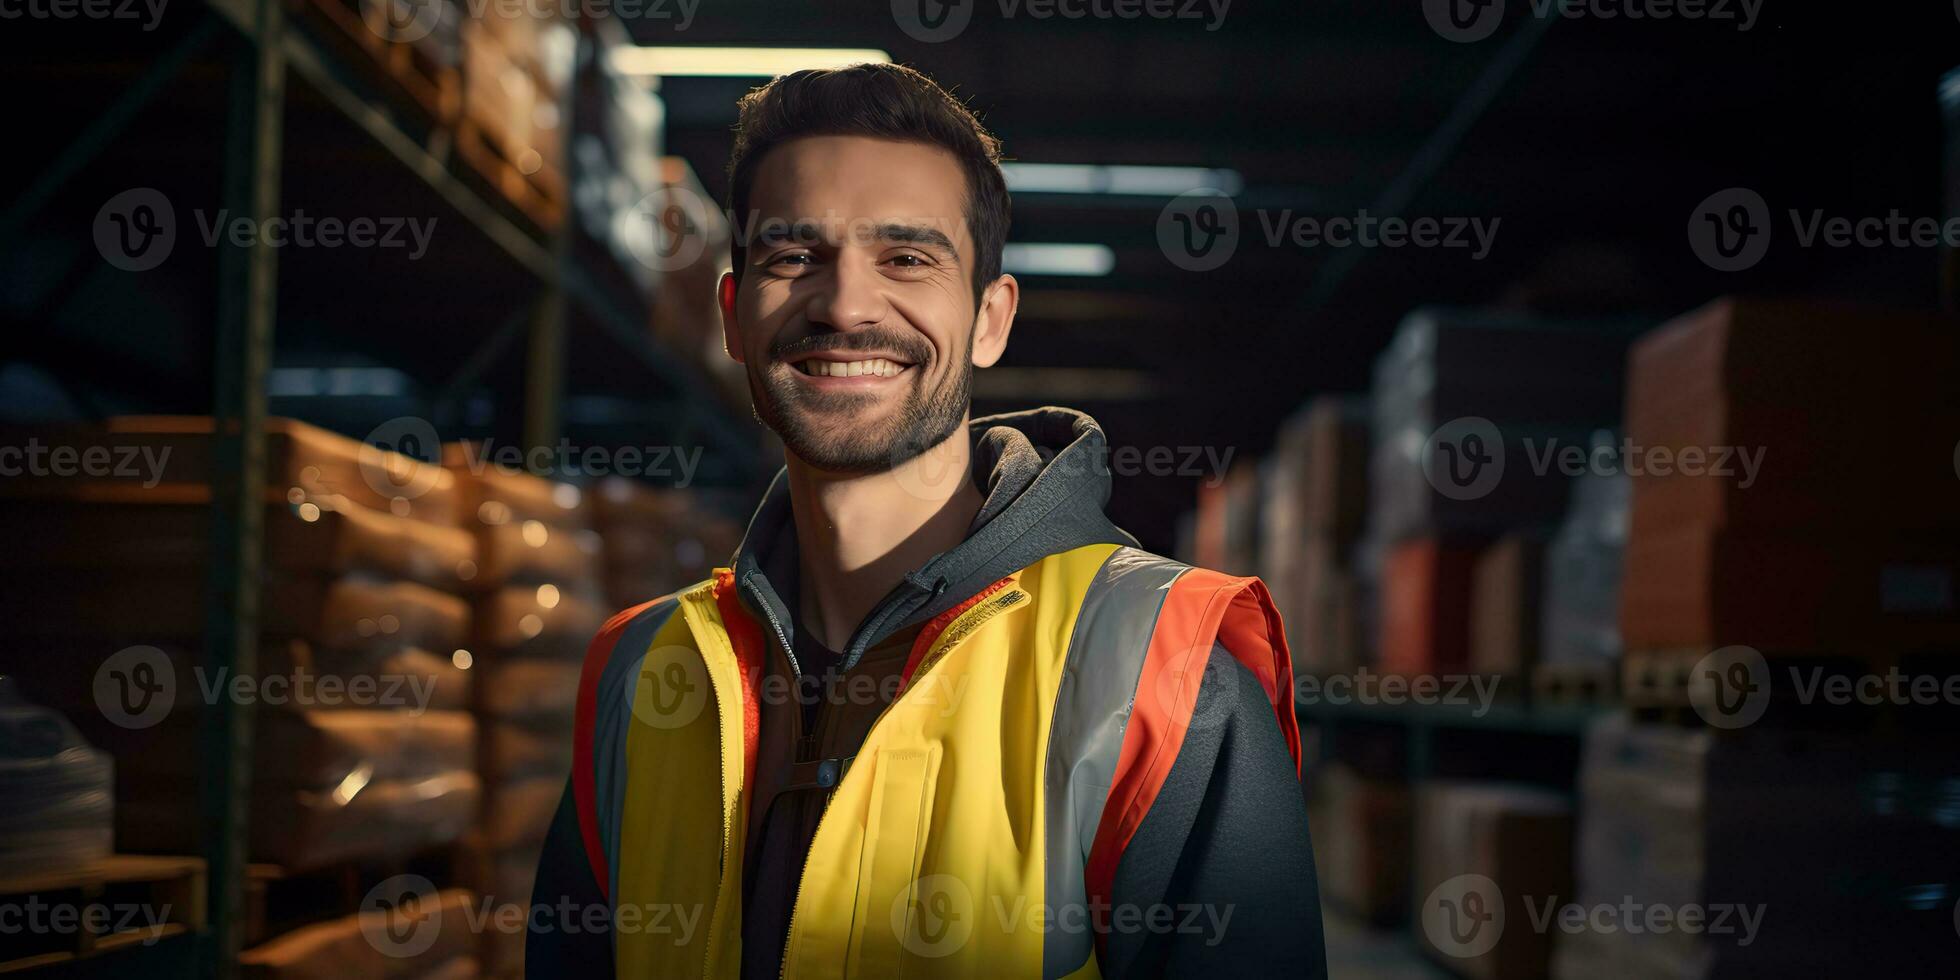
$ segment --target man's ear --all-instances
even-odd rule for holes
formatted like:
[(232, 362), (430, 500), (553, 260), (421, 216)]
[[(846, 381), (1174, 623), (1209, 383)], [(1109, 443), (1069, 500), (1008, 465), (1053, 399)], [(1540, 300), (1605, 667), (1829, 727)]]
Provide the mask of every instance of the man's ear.
[(735, 304), (737, 285), (733, 272), (724, 272), (717, 284), (717, 298), (721, 317), (725, 351), (736, 363), (745, 363), (739, 324), (736, 317)]
[(976, 319), (972, 355), (973, 364), (980, 368), (990, 367), (997, 362), (1004, 352), (1018, 307), (1019, 290), (1017, 281), (1010, 275), (1002, 275), (985, 289)]

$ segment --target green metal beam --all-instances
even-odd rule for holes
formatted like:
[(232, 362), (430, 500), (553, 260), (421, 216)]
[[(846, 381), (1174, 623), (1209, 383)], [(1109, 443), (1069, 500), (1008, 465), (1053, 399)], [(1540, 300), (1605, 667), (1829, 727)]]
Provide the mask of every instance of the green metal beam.
[[(219, 258), (218, 315), (215, 336), (214, 449), (210, 482), (214, 512), (206, 611), (207, 665), (237, 677), (256, 677), (259, 645), (264, 512), (266, 384), (270, 366), (276, 306), (277, 252), (260, 239), (248, 247), (226, 246)], [(206, 777), (201, 788), (209, 876), (210, 924), (203, 971), (208, 978), (235, 976), (246, 918), (244, 903), (254, 718), (253, 707), (222, 697), (208, 711), (203, 734)], [(222, 200), (231, 213), (259, 223), (276, 215), (279, 204), (285, 80), (283, 0), (253, 0), (252, 21), (237, 44), (229, 84)]]

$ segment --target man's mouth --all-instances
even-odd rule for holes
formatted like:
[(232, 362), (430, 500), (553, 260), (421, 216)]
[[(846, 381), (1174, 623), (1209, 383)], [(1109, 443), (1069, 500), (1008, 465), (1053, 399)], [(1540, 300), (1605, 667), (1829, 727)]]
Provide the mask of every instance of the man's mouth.
[(883, 357), (874, 356), (848, 360), (814, 356), (792, 364), (798, 372), (808, 376), (821, 377), (892, 377), (901, 373), (911, 365)]

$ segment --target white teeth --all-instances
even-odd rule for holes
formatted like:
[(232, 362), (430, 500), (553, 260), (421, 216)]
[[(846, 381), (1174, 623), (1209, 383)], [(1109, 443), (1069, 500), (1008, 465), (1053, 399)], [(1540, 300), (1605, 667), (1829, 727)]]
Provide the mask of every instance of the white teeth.
[(834, 361), (815, 359), (805, 361), (801, 365), (804, 371), (812, 376), (853, 377), (863, 375), (882, 377), (894, 376), (902, 371), (902, 366), (881, 357), (856, 361)]

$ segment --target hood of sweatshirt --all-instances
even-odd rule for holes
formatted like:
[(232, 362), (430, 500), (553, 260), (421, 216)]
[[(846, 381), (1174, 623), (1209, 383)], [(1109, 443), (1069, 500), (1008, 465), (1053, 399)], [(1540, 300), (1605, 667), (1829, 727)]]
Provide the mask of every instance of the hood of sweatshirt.
[[(1099, 425), (1086, 414), (1066, 408), (1047, 407), (971, 420), (968, 433), (973, 442), (971, 476), (985, 501), (963, 541), (909, 573), (864, 617), (841, 656), (844, 668), (853, 667), (866, 649), (896, 632), (952, 608), (994, 582), (1049, 555), (1096, 543), (1136, 546), (1136, 540), (1109, 521), (1103, 511), (1111, 492), (1106, 439)], [(773, 632), (785, 651), (794, 649), (793, 621), (799, 565), (786, 470), (778, 472), (751, 520), (731, 566), (743, 600), (765, 629)]]

